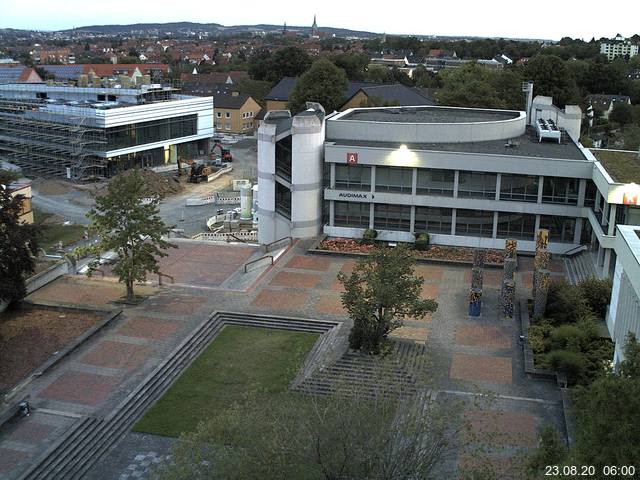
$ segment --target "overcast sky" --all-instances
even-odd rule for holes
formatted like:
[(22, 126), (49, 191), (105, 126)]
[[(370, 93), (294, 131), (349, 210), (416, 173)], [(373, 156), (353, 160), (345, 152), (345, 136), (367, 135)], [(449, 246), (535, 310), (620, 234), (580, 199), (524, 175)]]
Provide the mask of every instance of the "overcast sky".
[(270, 1), (215, 2), (210, 0), (151, 1), (137, 0), (78, 1), (59, 0), (0, 0), (0, 27), (7, 28), (52, 30), (91, 25), (182, 21), (209, 22), (232, 25), (265, 23), (269, 24), (310, 25), (315, 12), (319, 25), (398, 34), (443, 35), (559, 39), (566, 36), (588, 40), (592, 37), (613, 37), (617, 32), (627, 37), (640, 32), (640, 0), (618, 0), (612, 9), (600, 0), (548, 0), (536, 1), (510, 0), (452, 0), (391, 1), (371, 0), (367, 2), (343, 0), (322, 0), (312, 7), (311, 2), (298, 0)]

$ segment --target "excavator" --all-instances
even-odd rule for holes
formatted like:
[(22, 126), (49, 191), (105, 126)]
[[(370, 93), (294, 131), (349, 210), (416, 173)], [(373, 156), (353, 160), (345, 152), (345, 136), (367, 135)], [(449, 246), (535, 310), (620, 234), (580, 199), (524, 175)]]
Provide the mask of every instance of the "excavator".
[(230, 150), (223, 147), (219, 141), (215, 141), (214, 145), (211, 152), (213, 156), (217, 147), (220, 151), (220, 158), (222, 162), (231, 162), (233, 161), (233, 157)]

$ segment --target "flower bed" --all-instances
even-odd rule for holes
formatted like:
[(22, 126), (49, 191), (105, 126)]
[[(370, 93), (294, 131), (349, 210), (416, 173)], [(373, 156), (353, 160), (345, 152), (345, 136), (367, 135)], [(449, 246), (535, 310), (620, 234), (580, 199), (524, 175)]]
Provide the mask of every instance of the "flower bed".
[[(429, 250), (423, 251), (414, 251), (414, 255), (418, 258), (441, 260), (459, 262), (473, 262), (473, 253), (474, 249), (461, 247), (432, 246)], [(346, 238), (324, 239), (318, 246), (318, 249), (329, 251), (347, 253), (369, 253), (374, 246), (370, 244), (365, 244), (358, 240)], [(504, 252), (497, 250), (488, 250), (486, 252), (485, 262), (489, 264), (502, 264), (504, 260)]]

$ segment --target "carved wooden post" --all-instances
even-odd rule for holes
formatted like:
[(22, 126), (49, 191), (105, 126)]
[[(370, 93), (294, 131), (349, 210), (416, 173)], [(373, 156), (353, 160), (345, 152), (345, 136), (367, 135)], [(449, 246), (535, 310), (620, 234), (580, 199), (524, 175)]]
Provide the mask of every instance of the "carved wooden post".
[(515, 280), (503, 280), (502, 297), (501, 302), (503, 310), (503, 313), (506, 318), (513, 318), (514, 307), (515, 293)]
[(480, 289), (476, 288), (471, 288), (469, 296), (469, 305), (468, 312), (469, 316), (474, 317), (479, 317), (481, 313), (481, 297), (482, 293)]
[(483, 271), (482, 269), (477, 267), (473, 267), (472, 269), (471, 284), (471, 288), (474, 289), (478, 289), (482, 290), (483, 284)]
[(538, 273), (537, 289), (533, 298), (533, 313), (534, 317), (543, 317), (545, 313), (547, 301), (547, 297), (550, 280), (550, 271), (546, 270), (540, 270)]

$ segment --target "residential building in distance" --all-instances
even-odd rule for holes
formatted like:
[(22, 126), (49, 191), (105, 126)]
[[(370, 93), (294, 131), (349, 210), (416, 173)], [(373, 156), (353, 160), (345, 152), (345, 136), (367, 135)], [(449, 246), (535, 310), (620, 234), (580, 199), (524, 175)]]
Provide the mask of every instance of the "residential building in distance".
[(18, 218), (18, 222), (25, 224), (33, 224), (34, 218), (31, 204), (32, 194), (31, 183), (29, 181), (19, 180), (21, 181), (12, 182), (8, 187), (12, 197), (20, 196), (21, 204), (21, 209)]
[(618, 33), (614, 39), (606, 39), (600, 42), (600, 53), (607, 56), (610, 61), (617, 57), (630, 58), (638, 54), (639, 50), (639, 46), (619, 34)]
[(254, 130), (255, 120), (261, 109), (260, 105), (248, 94), (242, 94), (235, 91), (229, 93), (218, 93), (213, 95), (214, 101), (214, 118), (216, 131), (220, 134), (253, 134)]
[(24, 83), (38, 83), (42, 82), (42, 78), (38, 74), (33, 68), (26, 67), (20, 64), (10, 64), (0, 64), (0, 84), (5, 83), (13, 83), (17, 82)]
[(158, 64), (148, 63), (146, 64), (86, 64), (64, 65), (40, 65), (41, 68), (56, 81), (81, 83), (83, 78), (89, 79), (94, 77), (101, 78), (118, 78), (122, 76), (127, 76), (133, 84), (140, 83), (145, 76), (149, 77), (150, 81), (157, 82), (163, 80), (170, 72), (170, 67), (166, 64)]
[(597, 94), (587, 96), (587, 103), (591, 106), (594, 111), (600, 112), (600, 114), (604, 119), (608, 119), (616, 103), (624, 103), (631, 104), (631, 100), (629, 96), (625, 95), (618, 95)]
[(209, 153), (213, 134), (213, 98), (179, 95), (175, 89), (154, 84), (125, 88), (120, 85), (108, 88), (24, 84), (0, 84), (0, 159), (16, 164), (29, 173), (80, 179), (93, 176), (109, 177), (122, 170), (135, 166), (151, 167), (177, 162), (178, 157), (192, 158)]

